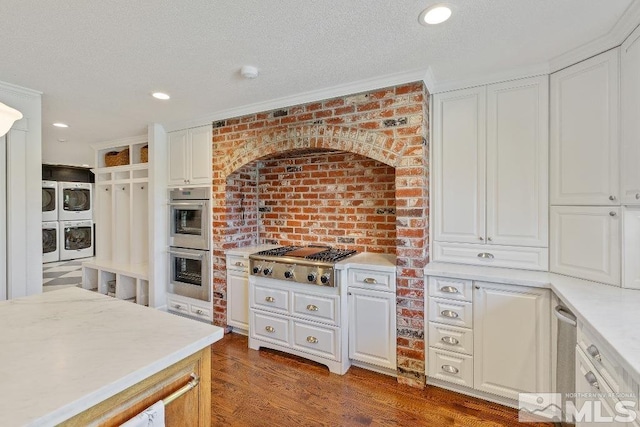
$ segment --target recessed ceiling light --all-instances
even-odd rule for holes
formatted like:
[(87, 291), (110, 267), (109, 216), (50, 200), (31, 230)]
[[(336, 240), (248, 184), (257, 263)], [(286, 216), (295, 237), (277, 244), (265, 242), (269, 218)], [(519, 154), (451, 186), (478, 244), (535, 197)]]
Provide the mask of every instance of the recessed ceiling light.
[(154, 98), (162, 100), (166, 100), (170, 99), (170, 96), (168, 94), (160, 92), (154, 92), (152, 95)]
[(67, 124), (59, 122), (55, 123), (53, 123), (53, 126), (60, 128), (68, 128), (69, 126)]
[(445, 5), (440, 4), (431, 6), (423, 11), (419, 16), (419, 20), (421, 24), (426, 25), (426, 24), (431, 25), (438, 24), (444, 22), (449, 19), (452, 13), (451, 8)]

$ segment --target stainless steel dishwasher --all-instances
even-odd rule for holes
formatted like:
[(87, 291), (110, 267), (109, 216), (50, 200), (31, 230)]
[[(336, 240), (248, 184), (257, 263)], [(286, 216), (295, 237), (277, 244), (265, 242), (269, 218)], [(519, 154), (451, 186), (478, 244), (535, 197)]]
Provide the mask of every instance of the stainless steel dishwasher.
[[(558, 320), (557, 327), (557, 356), (556, 379), (556, 392), (562, 394), (563, 408), (566, 408), (566, 402), (571, 401), (575, 404), (575, 356), (577, 340), (577, 325), (576, 316), (567, 308), (562, 305), (557, 305), (554, 310), (554, 314)], [(565, 426), (572, 426), (575, 424), (568, 422), (561, 422), (560, 425)]]

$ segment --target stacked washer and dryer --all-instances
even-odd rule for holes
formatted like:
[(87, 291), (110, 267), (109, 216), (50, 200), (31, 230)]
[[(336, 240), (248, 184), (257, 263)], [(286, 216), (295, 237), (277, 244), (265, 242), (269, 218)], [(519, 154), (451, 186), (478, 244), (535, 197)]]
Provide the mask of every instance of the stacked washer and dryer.
[(43, 263), (90, 257), (94, 255), (92, 197), (92, 183), (43, 181), (42, 186), (42, 227)]

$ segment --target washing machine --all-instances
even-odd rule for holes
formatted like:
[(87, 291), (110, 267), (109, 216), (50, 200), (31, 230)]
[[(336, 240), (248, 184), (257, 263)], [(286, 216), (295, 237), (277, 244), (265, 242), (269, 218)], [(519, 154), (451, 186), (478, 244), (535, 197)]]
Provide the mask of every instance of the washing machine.
[(61, 221), (76, 220), (92, 220), (92, 183), (67, 182), (58, 182), (58, 218)]
[(44, 180), (42, 183), (42, 222), (54, 221), (58, 221), (58, 183), (55, 181), (48, 181)]
[(42, 240), (43, 262), (44, 263), (54, 262), (59, 261), (59, 253), (58, 222), (55, 221), (42, 222)]
[(89, 257), (93, 256), (94, 251), (93, 232), (93, 221), (89, 220), (83, 220), (79, 221), (60, 221), (59, 240), (59, 244), (60, 260), (69, 260)]

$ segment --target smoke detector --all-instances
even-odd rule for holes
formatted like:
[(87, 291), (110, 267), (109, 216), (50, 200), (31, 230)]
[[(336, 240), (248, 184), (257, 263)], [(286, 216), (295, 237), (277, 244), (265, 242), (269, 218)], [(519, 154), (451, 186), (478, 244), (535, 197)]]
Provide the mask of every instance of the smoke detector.
[(256, 67), (248, 65), (246, 65), (241, 67), (240, 74), (241, 76), (247, 79), (253, 79), (257, 78), (259, 74), (259, 70)]

